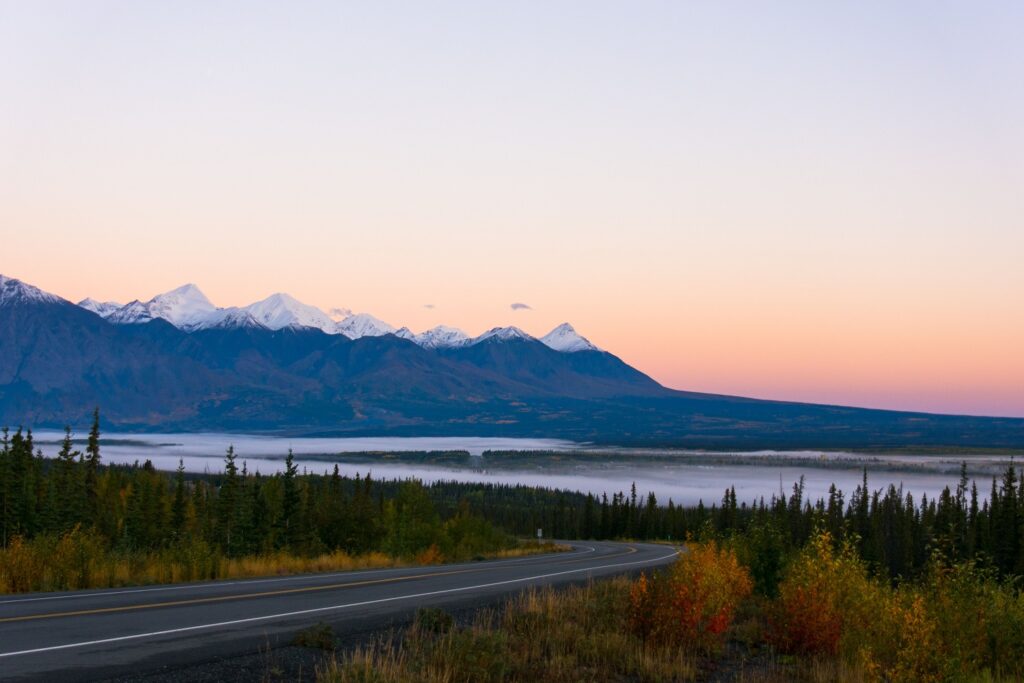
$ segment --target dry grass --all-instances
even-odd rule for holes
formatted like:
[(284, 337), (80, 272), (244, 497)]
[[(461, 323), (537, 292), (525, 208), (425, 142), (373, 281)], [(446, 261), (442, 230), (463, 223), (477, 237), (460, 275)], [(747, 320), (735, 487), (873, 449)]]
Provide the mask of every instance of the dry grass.
[[(229, 579), (383, 568), (421, 564), (435, 564), (447, 559), (437, 554), (421, 558), (423, 562), (408, 562), (376, 551), (356, 556), (339, 551), (308, 557), (279, 552), (239, 558), (228, 558), (198, 542), (159, 552), (111, 552), (88, 533), (75, 531), (59, 540), (41, 538), (28, 542), (16, 539), (6, 548), (0, 549), (0, 594), (177, 583), (202, 580)], [(519, 547), (481, 555), (481, 559), (518, 557), (567, 549), (563, 546), (526, 541)]]
[(571, 551), (572, 547), (562, 544), (558, 544), (549, 541), (541, 542), (531, 540), (521, 541), (516, 547), (497, 551), (487, 555), (487, 559), (506, 559), (547, 553)]
[(649, 681), (689, 681), (697, 678), (697, 659), (680, 648), (648, 646), (622, 626), (629, 603), (629, 580), (621, 578), (584, 587), (576, 587), (557, 592), (550, 589), (528, 591), (509, 601), (500, 614), (484, 610), (469, 627), (439, 632), (417, 621), (398, 644), (391, 639), (337, 658), (319, 673), (318, 681), (333, 683), (403, 683), (407, 682), (444, 683), (503, 681), (542, 681), (555, 683), (596, 680)]

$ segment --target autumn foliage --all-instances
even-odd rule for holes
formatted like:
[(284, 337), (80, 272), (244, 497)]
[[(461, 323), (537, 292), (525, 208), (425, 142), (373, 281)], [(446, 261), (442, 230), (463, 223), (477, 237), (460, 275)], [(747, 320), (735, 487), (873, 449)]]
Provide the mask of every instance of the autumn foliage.
[(779, 594), (770, 618), (769, 636), (774, 645), (783, 652), (804, 655), (838, 655), (844, 628), (851, 620), (850, 608), (863, 588), (866, 576), (858, 560), (848, 553), (834, 551), (831, 537), (827, 532), (818, 535), (790, 566), (785, 578), (779, 586)]
[(633, 584), (630, 595), (632, 629), (646, 641), (658, 644), (674, 644), (706, 652), (720, 645), (739, 605), (752, 591), (752, 582), (747, 570), (741, 566), (733, 552), (712, 542), (692, 545), (668, 571), (649, 577), (643, 575)]

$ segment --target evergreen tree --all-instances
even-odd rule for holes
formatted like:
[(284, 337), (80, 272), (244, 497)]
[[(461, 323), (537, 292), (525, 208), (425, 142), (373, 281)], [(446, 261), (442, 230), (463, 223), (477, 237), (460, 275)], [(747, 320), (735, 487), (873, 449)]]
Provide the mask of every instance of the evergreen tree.
[(87, 507), (87, 512), (91, 515), (96, 515), (98, 511), (98, 470), (101, 462), (100, 445), (99, 411), (98, 406), (93, 413), (93, 418), (87, 442), (85, 461), (85, 488)]

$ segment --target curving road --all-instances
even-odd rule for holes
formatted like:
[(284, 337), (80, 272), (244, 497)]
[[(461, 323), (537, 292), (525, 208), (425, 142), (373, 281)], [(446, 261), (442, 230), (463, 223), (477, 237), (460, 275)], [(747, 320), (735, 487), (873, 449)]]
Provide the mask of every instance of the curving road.
[(671, 547), (637, 543), (571, 542), (572, 552), (464, 564), (361, 571), (104, 590), (0, 596), (0, 680), (88, 680), (196, 664), (250, 653), (290, 638), (297, 630), (321, 621), (329, 622), (340, 635), (369, 632), (408, 617), (415, 608), (428, 605), (452, 608), (486, 604), (528, 586), (557, 585), (671, 563), (677, 555)]

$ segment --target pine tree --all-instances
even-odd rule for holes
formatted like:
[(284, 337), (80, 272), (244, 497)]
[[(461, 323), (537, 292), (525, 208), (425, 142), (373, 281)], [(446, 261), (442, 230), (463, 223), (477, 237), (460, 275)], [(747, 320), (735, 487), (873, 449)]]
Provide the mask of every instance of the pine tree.
[(95, 519), (98, 512), (98, 472), (101, 459), (100, 448), (99, 408), (94, 409), (92, 423), (87, 443), (85, 461), (85, 490), (87, 501), (87, 513)]
[(286, 467), (282, 477), (282, 491), (283, 489), (281, 516), (279, 522), (282, 544), (287, 547), (292, 547), (296, 542), (298, 516), (300, 501), (296, 478), (297, 472), (297, 467), (294, 462), (293, 451), (289, 449), (285, 462)]
[(84, 501), (80, 500), (81, 489), (78, 485), (78, 463), (81, 453), (74, 450), (70, 426), (65, 426), (65, 435), (53, 469), (53, 480), (50, 509), (54, 517), (50, 527), (59, 532), (67, 531), (83, 520), (84, 509)]
[(12, 505), (12, 484), (13, 480), (9, 429), (5, 426), (2, 431), (2, 438), (0, 452), (0, 547), (7, 547), (10, 535), (9, 531), (12, 527), (11, 509)]
[(241, 540), (238, 536), (236, 526), (239, 498), (239, 489), (238, 470), (233, 446), (229, 446), (225, 456), (225, 462), (224, 477), (218, 493), (217, 506), (217, 540), (225, 552), (232, 556), (237, 556)]
[(179, 459), (179, 463), (175, 472), (174, 487), (174, 494), (171, 511), (172, 533), (179, 538), (185, 531), (185, 526), (187, 510), (185, 472), (183, 459)]

